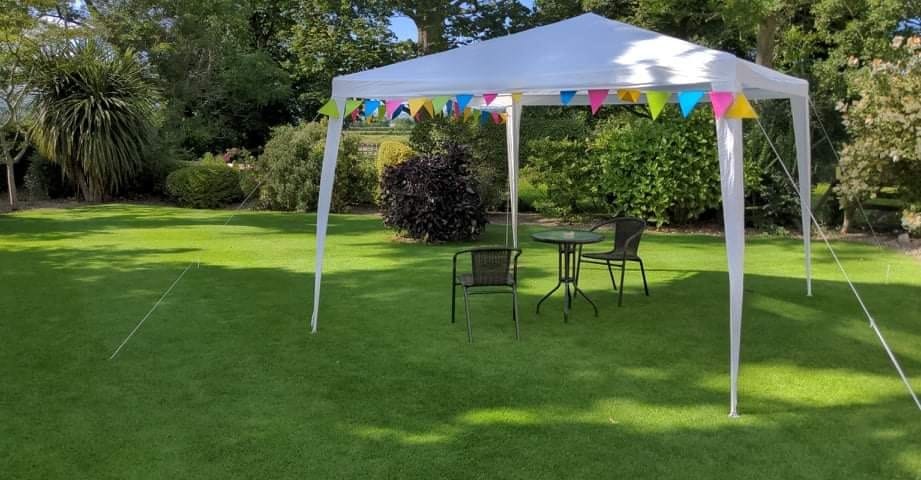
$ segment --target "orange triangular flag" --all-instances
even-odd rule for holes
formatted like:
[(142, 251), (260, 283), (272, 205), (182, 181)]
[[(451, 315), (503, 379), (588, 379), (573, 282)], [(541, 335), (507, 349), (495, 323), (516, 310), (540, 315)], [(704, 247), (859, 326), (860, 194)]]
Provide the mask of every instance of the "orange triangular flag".
[(499, 124), (503, 124), (507, 122), (508, 114), (506, 113), (501, 113), (499, 114), (500, 120)]
[(618, 89), (617, 94), (618, 98), (623, 101), (636, 103), (639, 99), (641, 94), (640, 90), (628, 89)]
[(725, 118), (740, 119), (753, 119), (759, 117), (748, 100), (743, 93), (739, 92), (735, 97), (734, 101), (724, 115)]

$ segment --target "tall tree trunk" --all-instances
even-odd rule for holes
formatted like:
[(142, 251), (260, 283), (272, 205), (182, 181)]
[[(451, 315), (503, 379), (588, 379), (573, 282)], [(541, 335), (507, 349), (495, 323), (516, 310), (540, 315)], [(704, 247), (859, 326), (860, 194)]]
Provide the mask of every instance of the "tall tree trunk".
[(11, 161), (6, 163), (7, 182), (9, 193), (9, 202), (11, 210), (17, 210), (18, 206), (17, 192), (16, 187), (14, 169), (14, 165)]
[(756, 63), (772, 69), (775, 44), (775, 37), (778, 26), (778, 21), (777, 14), (772, 13), (765, 16), (758, 25), (757, 42)]
[(85, 174), (81, 169), (77, 169), (73, 175), (73, 179), (76, 189), (78, 200), (93, 201)]

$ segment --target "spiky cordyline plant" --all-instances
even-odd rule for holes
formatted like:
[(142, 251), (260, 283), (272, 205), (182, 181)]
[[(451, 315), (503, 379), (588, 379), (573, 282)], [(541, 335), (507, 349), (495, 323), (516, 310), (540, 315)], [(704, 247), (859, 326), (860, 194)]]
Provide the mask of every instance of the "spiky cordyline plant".
[(65, 174), (73, 180), (82, 196), (87, 200), (101, 201), (124, 185), (138, 170), (151, 128), (151, 119), (156, 96), (146, 77), (144, 68), (131, 51), (119, 53), (99, 42), (90, 40), (70, 44), (62, 48), (43, 52), (40, 56), (35, 80), (36, 92), (31, 137), (40, 152), (49, 159), (61, 165)]

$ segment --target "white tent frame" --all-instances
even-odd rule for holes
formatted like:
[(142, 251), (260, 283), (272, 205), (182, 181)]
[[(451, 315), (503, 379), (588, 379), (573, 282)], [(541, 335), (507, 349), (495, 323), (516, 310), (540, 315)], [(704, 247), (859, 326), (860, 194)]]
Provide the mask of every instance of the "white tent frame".
[[(674, 62), (674, 57), (665, 58), (660, 64), (636, 65), (612, 65), (610, 72), (580, 77), (577, 86), (572, 79), (579, 71), (568, 75), (564, 66), (547, 65), (548, 69), (557, 74), (551, 85), (545, 76), (530, 84), (519, 75), (510, 75), (507, 80), (500, 72), (489, 72), (482, 84), (452, 81), (451, 71), (444, 74), (444, 90), (434, 90), (433, 79), (400, 81), (392, 79), (393, 67), (400, 66), (406, 78), (414, 79), (414, 66), (422, 75), (431, 73), (433, 63), (447, 61), (453, 53), (478, 48), (486, 52), (497, 47), (508, 48), (513, 35), (360, 73), (333, 78), (333, 96), (338, 109), (338, 115), (329, 119), (321, 177), (317, 213), (315, 279), (311, 331), (317, 333), (322, 272), (332, 190), (347, 98), (396, 98), (421, 97), (470, 91), (478, 95), (469, 105), (475, 108), (485, 106), (481, 95), (486, 92), (502, 92), (490, 105), (489, 109), (504, 108), (506, 115), (509, 191), (510, 198), (512, 243), (518, 248), (518, 182), (521, 109), (526, 106), (560, 106), (560, 90), (575, 90), (579, 92), (568, 105), (589, 105), (585, 91), (589, 89), (607, 89), (612, 92), (604, 104), (624, 104), (614, 93), (617, 89), (635, 89), (673, 92), (668, 102), (677, 102), (675, 93), (688, 90), (741, 92), (751, 99), (787, 99), (790, 103), (794, 129), (802, 221), (806, 294), (812, 296), (811, 247), (811, 151), (808, 82), (744, 61), (724, 52), (709, 50), (679, 40), (593, 15), (587, 14), (569, 20), (527, 31), (556, 28), (533, 34), (562, 32), (584, 34), (587, 29), (603, 30), (605, 34), (631, 36), (620, 43), (628, 42), (634, 37), (671, 43), (670, 47), (690, 45), (698, 55), (703, 49), (713, 64), (705, 76), (695, 69), (685, 77), (692, 81), (658, 82), (646, 70), (678, 71), (667, 62)], [(716, 120), (716, 128), (729, 282), (730, 366), (730, 416), (738, 416), (738, 383), (743, 302), (745, 234), (744, 225), (744, 188), (742, 120), (723, 117)], [(619, 82), (610, 80), (612, 72), (619, 72), (632, 67), (630, 79)], [(644, 94), (637, 103), (647, 103)]]

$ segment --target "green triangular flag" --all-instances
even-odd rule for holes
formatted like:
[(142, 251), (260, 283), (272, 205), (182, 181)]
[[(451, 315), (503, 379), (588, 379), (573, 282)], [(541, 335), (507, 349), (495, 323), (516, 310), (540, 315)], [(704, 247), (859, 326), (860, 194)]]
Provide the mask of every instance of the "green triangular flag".
[(349, 115), (354, 111), (363, 103), (362, 100), (347, 100), (346, 102), (345, 115)]
[(648, 106), (653, 120), (657, 118), (664, 108), (670, 95), (670, 92), (658, 91), (645, 91)]
[(446, 96), (437, 96), (432, 99), (433, 108), (436, 113), (441, 113), (444, 109), (447, 102), (452, 97)]
[(331, 99), (317, 111), (319, 112), (317, 113), (325, 115), (331, 118), (339, 118), (339, 111), (338, 106), (335, 99)]

